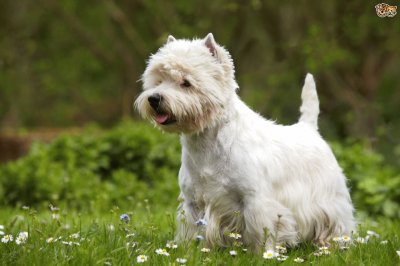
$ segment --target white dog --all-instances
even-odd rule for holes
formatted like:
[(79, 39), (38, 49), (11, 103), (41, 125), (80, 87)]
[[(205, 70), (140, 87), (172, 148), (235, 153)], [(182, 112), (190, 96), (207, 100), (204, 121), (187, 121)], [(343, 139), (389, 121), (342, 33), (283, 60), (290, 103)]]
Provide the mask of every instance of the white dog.
[(148, 119), (164, 131), (181, 133), (182, 163), (179, 173), (180, 196), (181, 202), (178, 212), (177, 240), (183, 241), (193, 239), (199, 231), (196, 221), (203, 218), (208, 224), (202, 229), (208, 246), (225, 246), (229, 244), (229, 231), (241, 234), (243, 242), (256, 250), (264, 247), (270, 249), (276, 244), (296, 245), (299, 241), (310, 240), (325, 245), (333, 236), (350, 235), (354, 227), (353, 208), (346, 184), (346, 179), (329, 146), (318, 133), (317, 120), (319, 112), (319, 103), (312, 74), (307, 75), (302, 93), (301, 117), (298, 123), (290, 126), (278, 125), (254, 112), (242, 102), (236, 92), (238, 86), (234, 77), (234, 67), (230, 54), (216, 43), (211, 32), (205, 39), (177, 40), (170, 35), (167, 43), (151, 56), (143, 76), (143, 92), (134, 103), (143, 117)]

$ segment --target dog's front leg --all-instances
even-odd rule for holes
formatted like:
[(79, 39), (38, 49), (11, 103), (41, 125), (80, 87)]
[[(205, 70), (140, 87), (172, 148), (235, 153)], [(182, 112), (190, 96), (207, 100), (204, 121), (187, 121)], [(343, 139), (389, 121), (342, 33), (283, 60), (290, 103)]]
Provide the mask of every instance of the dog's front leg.
[(181, 195), (180, 197), (181, 201), (177, 211), (177, 230), (175, 240), (181, 243), (187, 243), (193, 239), (194, 239), (198, 229), (196, 225), (196, 221), (200, 218), (200, 213), (197, 207), (193, 203), (189, 202)]

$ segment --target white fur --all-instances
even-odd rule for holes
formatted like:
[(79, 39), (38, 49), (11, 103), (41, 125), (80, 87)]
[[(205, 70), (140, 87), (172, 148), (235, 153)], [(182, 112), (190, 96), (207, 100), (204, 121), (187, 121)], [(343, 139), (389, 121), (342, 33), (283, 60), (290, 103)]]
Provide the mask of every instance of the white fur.
[[(205, 219), (208, 224), (203, 231), (208, 244), (224, 246), (230, 241), (226, 232), (237, 232), (242, 234), (244, 243), (256, 250), (263, 246), (270, 248), (275, 244), (287, 244), (292, 246), (303, 240), (310, 240), (324, 243), (333, 237), (351, 233), (354, 228), (353, 208), (346, 184), (346, 179), (330, 148), (317, 131), (318, 99), (312, 74), (307, 75), (302, 95), (301, 119), (298, 123), (288, 126), (278, 125), (254, 112), (241, 101), (236, 93), (237, 85), (234, 79), (234, 68), (229, 53), (215, 42), (213, 36), (208, 35), (204, 40), (176, 40), (170, 37), (167, 44), (151, 57), (143, 77), (144, 90), (135, 103), (141, 114), (166, 131), (181, 133), (182, 163), (179, 173), (180, 198), (181, 202), (178, 212), (177, 240), (182, 241), (193, 239), (200, 229), (194, 223), (200, 219)], [(158, 125), (152, 120), (158, 113), (150, 107), (147, 98), (156, 92), (163, 96), (161, 109), (177, 120), (174, 125)], [(183, 79), (189, 79), (194, 86), (185, 89), (180, 85)]]

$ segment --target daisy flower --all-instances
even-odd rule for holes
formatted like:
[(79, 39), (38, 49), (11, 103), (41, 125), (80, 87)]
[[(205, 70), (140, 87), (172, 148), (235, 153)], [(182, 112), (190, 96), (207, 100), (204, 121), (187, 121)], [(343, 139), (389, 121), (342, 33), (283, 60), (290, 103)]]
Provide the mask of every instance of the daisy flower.
[(304, 259), (303, 259), (299, 257), (298, 257), (294, 259), (294, 262), (299, 263), (305, 262), (304, 261)]
[(378, 238), (381, 236), (379, 234), (371, 230), (367, 230), (367, 235), (370, 236), (376, 237)]
[(343, 242), (350, 242), (351, 240), (351, 238), (347, 235), (343, 235), (342, 238)]
[(335, 242), (341, 242), (342, 240), (342, 238), (340, 237), (334, 237), (332, 240)]
[(201, 252), (206, 253), (210, 252), (210, 249), (208, 248), (203, 248), (202, 247)]
[(170, 254), (165, 250), (167, 249), (162, 249), (160, 248), (155, 250), (156, 254), (166, 256), (170, 256)]
[(289, 256), (281, 255), (277, 257), (277, 260), (280, 261), (285, 261), (288, 257)]
[(135, 248), (138, 244), (137, 242), (129, 242), (125, 244), (127, 245), (126, 246), (131, 248)]
[(142, 263), (147, 261), (148, 260), (148, 256), (144, 255), (138, 255), (136, 261), (137, 259), (137, 263)]
[(385, 245), (388, 243), (388, 240), (384, 240), (379, 243)]
[(172, 242), (168, 243), (167, 242), (166, 247), (172, 249), (177, 249), (178, 247), (178, 245)]
[(354, 240), (357, 242), (361, 244), (364, 244), (368, 242), (368, 237), (362, 238), (364, 237), (358, 237)]
[(46, 243), (50, 243), (58, 241), (52, 237), (51, 237), (47, 239), (46, 238)]
[(277, 256), (277, 253), (275, 251), (271, 250), (268, 250), (263, 253), (263, 258), (266, 259), (272, 259)]
[(287, 251), (286, 247), (281, 246), (277, 245), (279, 246), (276, 246), (276, 251), (277, 249), (278, 253), (282, 254), (287, 253)]
[(16, 238), (15, 243), (18, 245), (23, 244), (27, 241), (28, 237), (28, 232), (20, 232), (18, 236)]
[(231, 256), (236, 256), (237, 254), (238, 253), (234, 250), (232, 250), (230, 251), (229, 252)]
[(75, 234), (71, 234), (70, 237), (71, 238), (76, 239), (80, 237), (80, 234), (78, 233), (73, 233)]
[(68, 241), (62, 241), (62, 244), (72, 246), (73, 242), (72, 244), (72, 241), (66, 242)]
[(181, 264), (185, 264), (187, 261), (187, 259), (183, 258), (177, 258), (176, 261), (177, 262)]
[(233, 232), (229, 234), (229, 237), (233, 238), (237, 240), (241, 238), (241, 235), (238, 233), (233, 233)]
[(0, 230), (4, 230), (4, 225), (0, 225)]
[(13, 236), (11, 235), (4, 235), (2, 239), (1, 238), (1, 242), (6, 243), (14, 241), (13, 240)]
[(396, 251), (397, 254), (400, 258), (400, 250), (398, 250), (399, 251)]

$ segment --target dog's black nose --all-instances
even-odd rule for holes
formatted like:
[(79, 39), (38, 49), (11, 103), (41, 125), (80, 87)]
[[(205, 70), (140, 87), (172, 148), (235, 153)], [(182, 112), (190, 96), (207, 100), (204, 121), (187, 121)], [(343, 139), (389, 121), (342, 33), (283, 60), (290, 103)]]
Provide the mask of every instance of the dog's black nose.
[(157, 109), (160, 105), (161, 101), (161, 95), (159, 93), (156, 93), (152, 94), (152, 95), (148, 97), (148, 100), (150, 104), (153, 109)]

